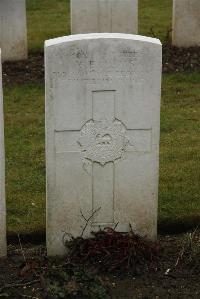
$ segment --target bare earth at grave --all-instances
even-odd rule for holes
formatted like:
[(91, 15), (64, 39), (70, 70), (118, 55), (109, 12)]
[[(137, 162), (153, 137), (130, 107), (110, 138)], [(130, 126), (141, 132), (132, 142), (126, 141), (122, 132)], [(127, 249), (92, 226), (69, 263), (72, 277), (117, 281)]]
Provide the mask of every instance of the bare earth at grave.
[(51, 299), (58, 298), (87, 298), (104, 299), (108, 298), (119, 299), (125, 298), (129, 299), (138, 298), (200, 298), (200, 292), (199, 286), (200, 282), (200, 235), (198, 231), (194, 233), (176, 236), (167, 236), (159, 238), (160, 246), (160, 252), (154, 263), (154, 267), (148, 269), (139, 270), (137, 274), (129, 272), (123, 271), (106, 272), (106, 274), (98, 271), (93, 266), (85, 267), (79, 265), (67, 263), (66, 258), (65, 260), (47, 259), (44, 246), (31, 247), (33, 246), (9, 246), (9, 252), (8, 261), (0, 261), (0, 297), (3, 298), (47, 298)]

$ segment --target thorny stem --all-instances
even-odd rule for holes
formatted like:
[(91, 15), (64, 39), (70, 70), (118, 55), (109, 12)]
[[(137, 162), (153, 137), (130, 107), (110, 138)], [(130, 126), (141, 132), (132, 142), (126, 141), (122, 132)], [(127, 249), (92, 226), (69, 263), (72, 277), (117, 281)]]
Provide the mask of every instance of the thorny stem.
[(18, 238), (21, 252), (25, 263), (27, 266), (27, 262), (26, 258), (22, 245), (19, 233), (18, 235)]

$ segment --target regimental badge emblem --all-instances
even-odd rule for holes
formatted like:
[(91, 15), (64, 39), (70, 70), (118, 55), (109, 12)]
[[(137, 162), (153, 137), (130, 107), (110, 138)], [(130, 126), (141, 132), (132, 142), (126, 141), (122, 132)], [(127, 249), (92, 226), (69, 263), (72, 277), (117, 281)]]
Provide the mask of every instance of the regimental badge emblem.
[(97, 162), (103, 165), (109, 162), (114, 162), (115, 160), (120, 159), (125, 151), (128, 142), (128, 138), (126, 136), (126, 127), (121, 121), (117, 120), (111, 121), (107, 120), (103, 120), (99, 121), (90, 120), (82, 127), (80, 137), (78, 141), (79, 145), (81, 146), (81, 150), (82, 158), (88, 160), (92, 162)]

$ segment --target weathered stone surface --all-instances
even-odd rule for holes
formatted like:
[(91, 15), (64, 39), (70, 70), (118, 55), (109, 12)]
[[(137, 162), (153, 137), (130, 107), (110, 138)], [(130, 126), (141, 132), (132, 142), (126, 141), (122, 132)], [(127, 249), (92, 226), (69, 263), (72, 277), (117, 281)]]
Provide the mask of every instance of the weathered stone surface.
[(71, 0), (71, 28), (72, 34), (87, 33), (103, 32), (107, 32), (126, 33), (137, 34), (138, 30), (138, 0)]
[(26, 16), (26, 4), (25, 0), (1, 0), (0, 3), (0, 46), (2, 50), (2, 60), (7, 61), (22, 60), (27, 58), (27, 39)]
[(198, 0), (173, 0), (173, 24), (172, 41), (173, 45), (180, 47), (185, 47), (200, 46), (200, 1)]
[(6, 219), (5, 198), (5, 166), (4, 147), (4, 129), (3, 110), (3, 106), (2, 85), (2, 80), (1, 59), (1, 49), (0, 52), (0, 257), (2, 257), (6, 256)]
[(63, 254), (65, 250), (61, 240), (65, 232), (79, 237), (85, 222), (81, 213), (87, 218), (93, 215), (84, 234), (87, 238), (91, 231), (108, 226), (113, 227), (118, 223), (117, 230), (122, 231), (128, 231), (130, 223), (135, 231), (152, 239), (156, 238), (157, 230), (157, 204), (159, 153), (161, 62), (162, 51), (160, 42), (156, 39), (124, 34), (110, 34), (91, 34), (70, 36), (46, 41), (45, 48), (46, 94), (46, 147), (47, 169), (47, 246), (49, 255)]

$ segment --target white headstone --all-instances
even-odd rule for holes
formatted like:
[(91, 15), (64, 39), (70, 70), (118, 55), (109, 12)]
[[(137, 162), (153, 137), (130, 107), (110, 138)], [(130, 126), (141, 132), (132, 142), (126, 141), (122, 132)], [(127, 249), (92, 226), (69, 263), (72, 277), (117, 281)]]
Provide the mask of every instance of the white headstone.
[(6, 256), (6, 218), (5, 197), (5, 166), (4, 147), (4, 131), (3, 110), (3, 104), (2, 85), (2, 81), (1, 60), (1, 49), (0, 52), (0, 257), (2, 257)]
[(173, 0), (173, 25), (172, 38), (172, 42), (174, 46), (183, 47), (187, 47), (200, 46), (200, 0)]
[(25, 0), (0, 0), (0, 46), (2, 50), (2, 61), (8, 60), (6, 61), (22, 60), (27, 58), (27, 39), (26, 16), (26, 4)]
[(138, 0), (71, 0), (71, 30), (72, 34), (87, 33), (107, 32), (126, 33), (137, 34), (138, 30)]
[(161, 63), (162, 48), (159, 40), (145, 37), (125, 34), (110, 34), (91, 34), (70, 36), (46, 41), (45, 48), (46, 94), (46, 141), (47, 175), (47, 246), (49, 255), (58, 255), (64, 253), (64, 247), (62, 243), (64, 232), (79, 236), (85, 223), (84, 217), (88, 218), (92, 216), (85, 231), (84, 237), (89, 236), (91, 231), (106, 227), (114, 227), (118, 222), (117, 231), (128, 231), (130, 223), (133, 229), (138, 233), (152, 239), (156, 238), (157, 230), (157, 206), (159, 155)]

